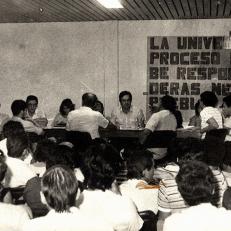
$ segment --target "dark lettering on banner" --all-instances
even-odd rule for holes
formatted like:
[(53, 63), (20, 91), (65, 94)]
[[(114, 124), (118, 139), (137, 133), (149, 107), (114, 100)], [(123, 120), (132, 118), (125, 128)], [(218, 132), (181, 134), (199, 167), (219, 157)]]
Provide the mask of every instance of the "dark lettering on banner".
[(150, 105), (159, 103), (160, 98), (167, 94), (171, 95), (177, 99), (178, 108), (183, 111), (183, 117), (186, 119), (194, 113), (189, 110), (194, 110), (194, 104), (199, 99), (199, 95), (204, 91), (208, 90), (212, 90), (218, 95), (220, 99), (231, 92), (231, 83), (229, 83), (231, 79), (231, 51), (223, 48), (224, 40), (224, 36), (168, 36), (154, 36), (148, 38), (148, 71), (149, 101)]

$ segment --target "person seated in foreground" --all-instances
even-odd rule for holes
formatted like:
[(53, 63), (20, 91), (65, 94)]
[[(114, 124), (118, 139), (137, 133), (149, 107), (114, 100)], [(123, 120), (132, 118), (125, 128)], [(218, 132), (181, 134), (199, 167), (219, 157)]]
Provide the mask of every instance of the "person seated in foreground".
[(202, 162), (198, 161), (187, 161), (182, 164), (176, 178), (177, 185), (180, 193), (189, 207), (179, 213), (176, 213), (172, 215), (165, 220), (163, 231), (172, 231), (187, 230), (192, 231), (196, 230), (205, 231), (209, 230), (212, 231), (222, 230), (223, 231), (227, 231), (231, 229), (231, 212), (226, 210), (223, 208), (218, 208), (213, 205), (213, 200), (216, 189), (214, 183), (214, 176), (209, 166)]
[(112, 231), (113, 229), (105, 222), (100, 219), (101, 218), (96, 219), (87, 215), (82, 213), (75, 205), (76, 198), (78, 190), (78, 183), (74, 173), (71, 169), (65, 166), (59, 165), (55, 165), (46, 171), (42, 178), (41, 187), (42, 191), (41, 194), (42, 200), (47, 206), (49, 210), (48, 214), (45, 216), (33, 219), (29, 221), (24, 224), (23, 231), (74, 231), (78, 230), (85, 231)]
[(75, 106), (71, 100), (72, 99), (66, 98), (68, 99), (64, 99), (61, 104), (59, 110), (59, 112), (55, 117), (51, 125), (53, 127), (55, 127), (60, 126), (65, 127), (67, 122), (67, 117), (70, 111), (73, 111), (75, 108)]
[(4, 160), (4, 158), (2, 154), (0, 157), (0, 222), (0, 230), (5, 231), (18, 231), (22, 229), (23, 224), (31, 218), (32, 218), (31, 212), (29, 208), (25, 205), (16, 205), (10, 204), (12, 201), (11, 195), (7, 188), (6, 189), (2, 183), (3, 179), (4, 181), (6, 170), (7, 172), (7, 166)]
[(25, 131), (21, 123), (19, 122), (11, 120), (4, 124), (2, 132), (3, 138), (4, 139), (0, 141), (0, 151), (1, 149), (6, 157), (7, 155), (7, 147), (6, 142), (7, 144), (7, 138), (11, 136), (15, 136), (23, 134), (25, 134)]
[(78, 109), (72, 111), (68, 114), (67, 121), (66, 130), (70, 131), (74, 131), (87, 132), (90, 134), (92, 139), (98, 138), (100, 137), (99, 132), (99, 127), (104, 128), (110, 128), (108, 127), (114, 128), (114, 125), (109, 122), (100, 112), (95, 111), (92, 109), (96, 103), (97, 99), (96, 95), (92, 93), (84, 93), (82, 97), (82, 105), (83, 106)]
[[(145, 128), (140, 137), (140, 143), (143, 145), (146, 141), (149, 135), (156, 130), (170, 130), (175, 131), (177, 126), (177, 122), (175, 117), (173, 113), (175, 111), (176, 107), (176, 102), (174, 98), (171, 96), (167, 95), (162, 97), (160, 103), (159, 108), (159, 112), (153, 114), (146, 124)], [(149, 149), (153, 154), (154, 159), (161, 159), (165, 157), (167, 153), (167, 148), (153, 148)]]
[(86, 180), (84, 181), (86, 189), (82, 193), (83, 202), (79, 204), (80, 211), (91, 215), (97, 217), (103, 217), (113, 228), (113, 229), (118, 231), (125, 230), (132, 231), (138, 230), (142, 227), (143, 223), (142, 219), (141, 219), (133, 202), (128, 198), (121, 195), (119, 191), (118, 186), (116, 182), (116, 173), (118, 170), (117, 162), (113, 159), (117, 158), (117, 153), (112, 152), (112, 148), (109, 148), (107, 144), (97, 144), (90, 147), (86, 152), (84, 156), (85, 157), (81, 169)]
[(120, 92), (119, 97), (120, 106), (114, 109), (113, 110), (111, 114), (111, 119), (110, 119), (113, 124), (116, 125), (118, 129), (135, 129), (142, 128), (145, 126), (144, 121), (145, 123), (145, 118), (142, 110), (137, 108), (132, 105), (132, 94), (128, 91), (124, 91)]
[(201, 130), (202, 138), (205, 138), (205, 134), (209, 131), (215, 129), (223, 128), (223, 123), (222, 116), (220, 112), (216, 107), (218, 103), (218, 101), (217, 97), (214, 92), (210, 91), (204, 91), (200, 96), (200, 106), (202, 109), (200, 113), (201, 121)]
[(201, 119), (200, 114), (201, 110), (200, 105), (200, 101), (196, 101), (198, 102), (195, 104), (195, 115), (193, 116), (189, 119), (189, 123), (188, 126), (192, 126), (200, 128), (201, 126)]
[(38, 99), (37, 97), (33, 95), (28, 95), (26, 101), (26, 106), (25, 117), (28, 121), (32, 121), (34, 123), (38, 126), (42, 127), (43, 128), (47, 126), (48, 122), (48, 121), (45, 114), (42, 110), (38, 109)]
[(122, 183), (119, 187), (122, 195), (127, 196), (132, 199), (136, 206), (139, 212), (141, 211), (150, 210), (157, 214), (158, 208), (158, 185), (149, 185), (149, 182), (153, 182), (154, 168), (154, 162), (153, 157), (151, 152), (147, 151), (132, 151), (131, 155), (127, 158), (127, 174), (128, 180)]
[(14, 100), (12, 104), (11, 103), (11, 108), (13, 116), (11, 119), (11, 120), (19, 122), (22, 124), (26, 132), (30, 132), (35, 133), (38, 135), (44, 134), (43, 133), (43, 129), (39, 127), (34, 123), (32, 121), (24, 120), (25, 116), (26, 105), (25, 101), (21, 100)]
[(7, 140), (7, 145), (8, 155), (6, 158), (6, 163), (8, 167), (5, 179), (4, 185), (7, 187), (13, 188), (21, 186), (25, 186), (28, 180), (36, 176), (35, 172), (32, 171), (30, 167), (28, 162), (25, 161), (28, 156), (31, 156), (30, 152), (28, 148), (28, 140), (26, 135), (24, 134), (20, 134), (22, 135), (8, 137)]

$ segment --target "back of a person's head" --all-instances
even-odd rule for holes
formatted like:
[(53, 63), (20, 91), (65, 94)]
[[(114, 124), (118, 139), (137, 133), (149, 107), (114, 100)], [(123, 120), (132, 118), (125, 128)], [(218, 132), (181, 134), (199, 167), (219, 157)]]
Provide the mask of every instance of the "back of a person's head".
[(166, 95), (162, 97), (161, 100), (161, 106), (165, 109), (171, 111), (169, 112), (174, 112), (176, 109), (176, 102), (175, 98), (171, 97), (173, 96)]
[(135, 150), (131, 153), (133, 154), (129, 156), (127, 160), (127, 175), (128, 179), (141, 179), (143, 176), (143, 171), (147, 169), (148, 170), (149, 170), (154, 166), (153, 155), (151, 152), (143, 150), (137, 151)]
[(223, 195), (222, 206), (228, 210), (231, 210), (231, 189), (229, 186), (228, 190), (227, 188)]
[[(0, 189), (1, 189), (1, 183), (5, 177), (5, 175), (7, 170), (7, 166), (5, 162), (5, 157), (3, 156), (3, 152), (0, 150), (2, 153), (0, 155)], [(0, 190), (0, 194), (1, 194), (1, 190)]]
[(200, 98), (202, 102), (204, 105), (204, 106), (208, 107), (206, 106), (216, 107), (217, 103), (218, 103), (218, 99), (214, 92), (210, 91), (207, 91), (203, 92), (200, 96)]
[(42, 178), (41, 187), (43, 193), (45, 197), (47, 203), (50, 208), (55, 210), (56, 212), (60, 212), (69, 211), (70, 207), (74, 206), (75, 204), (76, 197), (78, 188), (78, 185), (77, 180), (73, 171), (67, 167), (65, 166), (57, 165), (48, 169), (44, 174)]
[(211, 203), (213, 199), (215, 192), (215, 187), (214, 183), (215, 181), (214, 176), (211, 170), (208, 165), (202, 162), (193, 160), (195, 161), (187, 161), (183, 163), (180, 167), (180, 169), (176, 177), (177, 186), (180, 193), (183, 198), (188, 205), (191, 206), (197, 205), (203, 203)]
[(223, 102), (228, 106), (226, 107), (231, 107), (231, 94), (229, 94), (229, 95), (223, 98)]
[(71, 169), (74, 169), (75, 167), (74, 153), (73, 149), (65, 145), (56, 145), (54, 151), (53, 149), (53, 154), (48, 156), (46, 163), (46, 167), (47, 169), (55, 165), (61, 165), (66, 166)]
[(100, 144), (97, 144), (90, 146), (85, 153), (83, 158), (84, 158), (82, 166), (80, 167), (83, 174), (85, 178), (85, 182), (84, 182), (87, 188), (94, 190), (96, 189), (100, 189), (104, 191), (111, 188), (112, 184), (115, 179), (116, 172), (118, 171), (119, 162), (119, 158), (116, 151), (113, 151), (113, 149), (110, 145)]
[(11, 105), (11, 110), (13, 115), (15, 116), (19, 115), (20, 112), (25, 110), (26, 108), (26, 102), (22, 100), (14, 100)]
[(41, 162), (45, 162), (46, 163), (49, 158), (54, 155), (55, 154), (53, 154), (56, 148), (57, 144), (52, 141), (48, 139), (46, 139), (39, 141), (37, 144), (36, 149), (33, 155), (35, 161)]
[(28, 102), (31, 101), (36, 101), (36, 103), (38, 103), (38, 99), (37, 96), (33, 95), (28, 95), (30, 96), (27, 96), (26, 100), (26, 104), (30, 103)]
[(82, 95), (82, 106), (84, 106), (88, 107), (93, 108), (97, 100), (97, 98), (95, 94), (91, 93), (86, 93)]
[(131, 102), (132, 100), (132, 96), (131, 92), (127, 91), (121, 91), (119, 95), (119, 99), (120, 103), (122, 99), (125, 95), (128, 95), (130, 99)]
[(15, 136), (11, 136), (7, 138), (7, 144), (8, 156), (16, 158), (18, 158), (22, 157), (24, 150), (28, 148), (29, 146), (28, 142), (28, 138), (26, 134), (22, 134)]
[(19, 134), (19, 135), (21, 134), (25, 134), (25, 131), (23, 125), (19, 122), (17, 121), (13, 121), (11, 120), (6, 123), (5, 123), (3, 127), (3, 131), (2, 132), (4, 137), (7, 138), (10, 136), (15, 136)]
[(170, 144), (168, 148), (168, 155), (171, 160), (175, 162), (177, 161), (180, 162), (188, 160), (196, 160), (203, 161), (204, 159), (204, 145), (202, 141), (200, 139), (192, 137), (189, 137), (185, 138), (176, 138), (170, 142)]

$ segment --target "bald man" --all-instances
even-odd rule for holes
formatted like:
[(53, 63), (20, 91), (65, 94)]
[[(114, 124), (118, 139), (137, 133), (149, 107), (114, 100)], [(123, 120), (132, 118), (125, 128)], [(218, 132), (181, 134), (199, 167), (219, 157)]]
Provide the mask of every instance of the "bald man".
[(111, 126), (110, 122), (99, 112), (98, 111), (94, 111), (93, 109), (97, 101), (97, 98), (95, 94), (91, 93), (84, 93), (82, 97), (82, 106), (78, 109), (72, 111), (68, 113), (67, 121), (66, 130), (70, 131), (74, 131), (87, 132), (90, 134), (92, 139), (99, 138), (100, 136), (98, 131), (99, 127), (106, 128), (110, 125)]

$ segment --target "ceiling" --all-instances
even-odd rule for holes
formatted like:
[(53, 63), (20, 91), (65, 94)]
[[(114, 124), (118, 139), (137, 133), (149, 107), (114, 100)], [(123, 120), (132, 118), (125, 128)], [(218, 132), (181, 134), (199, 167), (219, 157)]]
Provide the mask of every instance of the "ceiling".
[(95, 0), (0, 0), (0, 23), (18, 23), (45, 22), (62, 22), (85, 21), (95, 21), (118, 20), (159, 20), (182, 19), (196, 19), (219, 18), (231, 18), (231, 0), (120, 0), (124, 8), (120, 9), (107, 9), (102, 6)]

